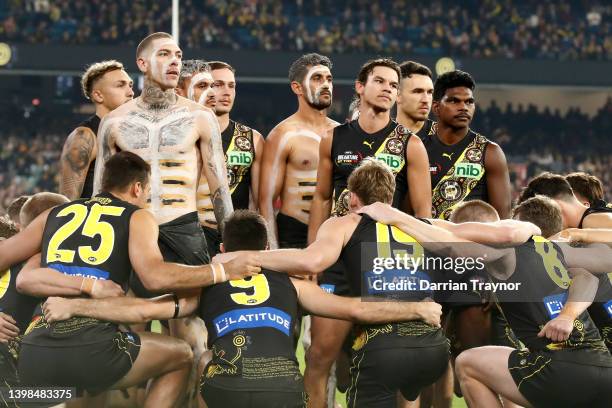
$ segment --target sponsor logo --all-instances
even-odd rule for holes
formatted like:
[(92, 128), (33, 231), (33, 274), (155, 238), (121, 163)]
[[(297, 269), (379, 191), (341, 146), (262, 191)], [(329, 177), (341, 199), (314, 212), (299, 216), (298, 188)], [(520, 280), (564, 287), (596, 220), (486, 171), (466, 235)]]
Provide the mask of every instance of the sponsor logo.
[(262, 307), (260, 308), (237, 309), (227, 312), (213, 319), (213, 323), (217, 334), (220, 337), (238, 329), (244, 329), (266, 327), (275, 329), (289, 336), (291, 327), (291, 317), (286, 313), (278, 309), (270, 307)]
[(543, 300), (545, 308), (548, 314), (551, 319), (557, 316), (561, 311), (567, 299), (567, 291), (562, 293), (545, 297)]
[(442, 153), (442, 157), (444, 157), (448, 158), (449, 161), (452, 161), (452, 157), (454, 154), (454, 152), (449, 154), (446, 153)]
[(612, 300), (609, 301), (603, 305), (604, 308), (608, 314), (611, 319), (612, 317)]
[(482, 173), (482, 167), (480, 164), (472, 163), (458, 163), (455, 167), (454, 175), (458, 177), (473, 178), (479, 178)]
[(67, 275), (78, 276), (96, 279), (100, 279), (105, 280), (109, 278), (110, 274), (109, 272), (99, 269), (91, 267), (80, 266), (74, 265), (67, 265), (59, 263), (51, 263), (47, 267), (54, 269)]
[(253, 160), (251, 152), (237, 151), (232, 151), (228, 153), (227, 161), (229, 166), (250, 166)]
[(336, 156), (336, 163), (339, 165), (357, 165), (362, 159), (362, 155), (357, 153), (355, 153), (348, 151), (350, 152), (345, 152)]
[(331, 284), (321, 284), (320, 286), (325, 292), (333, 294), (335, 290), (335, 285)]
[(387, 164), (392, 170), (396, 170), (400, 169), (403, 164), (403, 160), (400, 156), (396, 155), (382, 153), (377, 155), (376, 154), (376, 159), (381, 161)]
[(372, 146), (373, 142), (369, 142), (364, 140), (362, 143), (363, 144), (367, 146), (371, 149), (372, 149)]

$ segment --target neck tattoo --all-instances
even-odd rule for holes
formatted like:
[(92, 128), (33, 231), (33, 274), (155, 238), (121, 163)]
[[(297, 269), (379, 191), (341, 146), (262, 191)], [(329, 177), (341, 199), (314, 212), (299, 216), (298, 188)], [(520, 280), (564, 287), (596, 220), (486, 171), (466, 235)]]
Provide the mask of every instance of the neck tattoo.
[(151, 110), (160, 110), (167, 109), (177, 101), (177, 97), (173, 87), (164, 91), (156, 84), (149, 80), (145, 79), (141, 99), (144, 104), (144, 108)]

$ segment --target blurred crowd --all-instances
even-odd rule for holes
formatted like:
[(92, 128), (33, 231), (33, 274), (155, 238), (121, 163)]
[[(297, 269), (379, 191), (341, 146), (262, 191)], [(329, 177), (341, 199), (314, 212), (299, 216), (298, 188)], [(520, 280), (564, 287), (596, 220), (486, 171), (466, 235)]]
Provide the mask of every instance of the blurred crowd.
[[(384, 53), (405, 53), (436, 56), (441, 55), (483, 58), (522, 58), (612, 60), (612, 2), (597, 0), (516, 0), (512, 1), (492, 0), (378, 0), (180, 0), (181, 45), (193, 48), (219, 47), (237, 49), (315, 51), (326, 53), (361, 52)], [(6, 0), (0, 3), (0, 40), (31, 43), (98, 44), (135, 44), (152, 31), (171, 31), (171, 0)]]
[[(528, 179), (544, 171), (550, 171), (563, 174), (576, 171), (584, 171), (599, 177), (603, 182), (607, 199), (612, 199), (612, 97), (591, 119), (576, 107), (563, 114), (546, 109), (539, 111), (533, 104), (526, 107), (509, 105), (502, 109), (494, 103), (486, 109), (477, 109), (472, 128), (500, 144), (507, 155), (515, 198)], [(0, 213), (6, 208), (12, 199), (21, 195), (42, 191), (58, 191), (59, 158), (65, 137), (82, 118), (74, 115), (46, 115), (43, 111), (38, 114), (27, 118), (15, 113), (0, 119)], [(260, 115), (256, 119), (246, 120), (245, 123), (267, 123), (259, 128), (264, 134), (276, 123), (268, 116)]]

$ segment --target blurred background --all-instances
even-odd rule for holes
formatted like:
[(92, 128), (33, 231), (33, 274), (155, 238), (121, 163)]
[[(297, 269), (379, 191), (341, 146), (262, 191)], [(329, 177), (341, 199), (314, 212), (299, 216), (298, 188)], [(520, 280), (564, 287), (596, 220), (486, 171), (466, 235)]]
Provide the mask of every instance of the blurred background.
[[(298, 107), (286, 76), (290, 63), (304, 52), (316, 51), (332, 57), (335, 86), (331, 117), (344, 122), (353, 89), (354, 79), (361, 64), (371, 57), (389, 56), (400, 62), (411, 58), (429, 66), (436, 75), (455, 68), (470, 72), (477, 82), (476, 97), (478, 106), (472, 128), (500, 144), (508, 157), (515, 195), (527, 178), (545, 169), (556, 172), (585, 171), (600, 177), (611, 199), (612, 173), (612, 5), (609, 1), (487, 0), (442, 1), (396, 0), (248, 0), (242, 1), (180, 0), (178, 34), (186, 59), (225, 60), (237, 69), (237, 98), (232, 117), (265, 133)], [(135, 82), (136, 95), (143, 81), (135, 66), (135, 46), (145, 35), (157, 31), (172, 32), (172, 0), (0, 0), (0, 212), (16, 196), (42, 191), (57, 191), (58, 161), (64, 140), (77, 124), (94, 111), (80, 93), (79, 78), (86, 66), (93, 62), (113, 58), (125, 63)]]

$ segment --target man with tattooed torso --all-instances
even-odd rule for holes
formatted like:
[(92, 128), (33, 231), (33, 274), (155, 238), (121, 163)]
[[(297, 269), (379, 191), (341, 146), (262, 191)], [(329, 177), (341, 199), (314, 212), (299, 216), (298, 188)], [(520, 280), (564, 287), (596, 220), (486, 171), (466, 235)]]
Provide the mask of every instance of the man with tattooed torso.
[[(151, 191), (148, 207), (159, 224), (159, 245), (165, 261), (194, 265), (207, 264), (209, 260), (206, 242), (197, 217), (196, 196), (200, 167), (210, 186), (215, 217), (220, 226), (233, 209), (229, 192), (220, 132), (214, 113), (201, 105), (175, 94), (181, 68), (182, 52), (172, 37), (166, 33), (154, 33), (145, 38), (137, 48), (137, 66), (145, 76), (143, 91), (139, 97), (123, 105), (105, 117), (100, 126), (98, 150), (100, 159), (96, 164), (94, 192), (99, 192), (105, 162), (115, 151), (128, 150), (140, 156), (151, 165)], [(170, 330), (175, 336), (185, 339), (197, 350), (200, 342), (189, 319), (170, 321)], [(135, 278), (130, 285), (138, 297), (153, 297), (155, 295)], [(198, 149), (202, 160), (200, 165)]]

